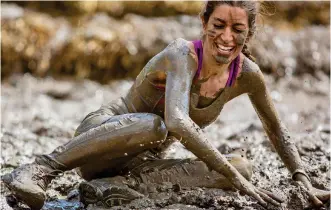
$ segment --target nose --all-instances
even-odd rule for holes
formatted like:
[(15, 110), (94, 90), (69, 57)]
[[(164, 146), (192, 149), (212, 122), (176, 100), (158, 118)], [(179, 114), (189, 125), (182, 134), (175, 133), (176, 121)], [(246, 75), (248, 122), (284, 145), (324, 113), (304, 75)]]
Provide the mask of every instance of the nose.
[(232, 33), (230, 28), (226, 27), (228, 28), (225, 28), (224, 32), (221, 34), (221, 38), (224, 43), (230, 43), (233, 39)]

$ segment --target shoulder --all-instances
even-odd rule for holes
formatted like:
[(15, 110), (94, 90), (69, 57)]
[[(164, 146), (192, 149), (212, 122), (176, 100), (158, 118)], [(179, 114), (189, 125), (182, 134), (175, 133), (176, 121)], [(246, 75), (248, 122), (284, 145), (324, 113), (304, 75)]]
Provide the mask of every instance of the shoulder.
[(254, 62), (242, 54), (243, 58), (242, 68), (241, 72), (242, 71), (240, 80), (242, 84), (248, 92), (252, 92), (254, 90), (260, 89), (264, 89), (265, 87), (265, 82), (263, 74), (259, 66)]
[[(149, 67), (150, 65), (154, 65), (158, 63), (163, 64), (161, 65), (166, 66), (168, 64), (174, 63), (174, 61), (181, 60), (185, 57), (192, 54), (192, 50), (191, 43), (185, 39), (179, 38), (173, 41), (157, 54), (149, 61), (145, 67)], [(193, 47), (193, 52), (194, 50), (194, 45)]]
[(195, 51), (193, 43), (182, 38), (178, 38), (173, 41), (165, 48), (164, 52), (168, 55), (173, 55), (177, 57), (189, 56), (190, 57), (197, 61), (198, 60)]
[(189, 51), (189, 49), (188, 44), (189, 46), (189, 41), (186, 40), (182, 38), (178, 38), (174, 40), (166, 47), (166, 49), (171, 50), (178, 51), (182, 51), (184, 53)]
[(258, 65), (254, 62), (248, 58), (243, 54), (240, 55), (243, 57), (242, 70), (244, 72), (254, 72), (256, 73), (261, 72), (261, 71)]
[(193, 74), (196, 70), (198, 65), (198, 59), (194, 49), (194, 46), (192, 42), (181, 38), (178, 38), (170, 43), (163, 51), (162, 53), (164, 58), (170, 69), (167, 70), (171, 71), (175, 71), (180, 72), (177, 70), (182, 70), (186, 71), (190, 69)]

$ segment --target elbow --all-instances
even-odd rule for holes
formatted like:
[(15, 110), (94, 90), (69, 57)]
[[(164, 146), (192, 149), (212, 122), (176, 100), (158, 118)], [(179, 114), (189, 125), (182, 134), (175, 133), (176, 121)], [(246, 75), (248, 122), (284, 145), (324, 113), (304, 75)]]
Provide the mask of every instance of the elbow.
[(165, 117), (165, 123), (168, 130), (168, 131), (180, 134), (184, 131), (187, 124), (187, 117), (181, 114), (177, 114), (175, 113), (174, 115), (168, 116)]

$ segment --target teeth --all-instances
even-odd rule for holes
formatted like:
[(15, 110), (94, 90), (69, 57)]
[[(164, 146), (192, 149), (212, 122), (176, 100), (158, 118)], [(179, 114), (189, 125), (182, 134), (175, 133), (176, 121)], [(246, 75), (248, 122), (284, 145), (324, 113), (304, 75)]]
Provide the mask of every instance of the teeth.
[(219, 44), (217, 44), (217, 47), (222, 50), (225, 51), (230, 51), (234, 48), (232, 47), (226, 47)]

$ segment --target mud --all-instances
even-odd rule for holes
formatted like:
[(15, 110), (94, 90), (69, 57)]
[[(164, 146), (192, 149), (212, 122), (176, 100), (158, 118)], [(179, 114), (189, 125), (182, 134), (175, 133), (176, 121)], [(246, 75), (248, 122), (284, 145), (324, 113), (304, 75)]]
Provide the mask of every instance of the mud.
[[(29, 163), (34, 160), (36, 154), (50, 153), (54, 148), (68, 141), (73, 135), (75, 129), (86, 114), (99, 108), (101, 104), (105, 104), (123, 95), (130, 87), (132, 81), (117, 81), (104, 86), (88, 80), (78, 82), (74, 81), (60, 81), (49, 78), (38, 79), (26, 74), (24, 76), (14, 75), (1, 83), (1, 114), (1, 175), (24, 163)], [(269, 76), (265, 78), (280, 117), (290, 130), (303, 161), (304, 166), (314, 186), (327, 190), (330, 185), (330, 115), (329, 92), (330, 84), (329, 77), (320, 72), (319, 79), (306, 74), (301, 77), (292, 77), (277, 81)], [(262, 126), (247, 96), (240, 96), (224, 106), (222, 113), (215, 122), (204, 130), (207, 137), (222, 153), (228, 153), (234, 149), (243, 147), (247, 148), (248, 156), (254, 163), (252, 181), (254, 185), (274, 192), (283, 197), (286, 201), (280, 208), (268, 207), (268, 209), (291, 209), (295, 210), (310, 209), (305, 189), (291, 180), (289, 174), (264, 133)], [(179, 188), (167, 182), (162, 185), (148, 188), (149, 197), (133, 201), (129, 204), (111, 209), (239, 209), (263, 209), (256, 201), (247, 196), (241, 195), (237, 192), (226, 192), (218, 189), (186, 188)], [(84, 207), (79, 203), (76, 188), (82, 180), (74, 171), (69, 171), (63, 176), (53, 180), (47, 192), (48, 200), (43, 209), (99, 209), (93, 206)], [(177, 142), (167, 150), (166, 157), (177, 158), (193, 157), (193, 154), (185, 150), (182, 145)], [(12, 209), (5, 203), (5, 196), (9, 192), (1, 185), (0, 209)], [(22, 206), (15, 209), (24, 209)]]

